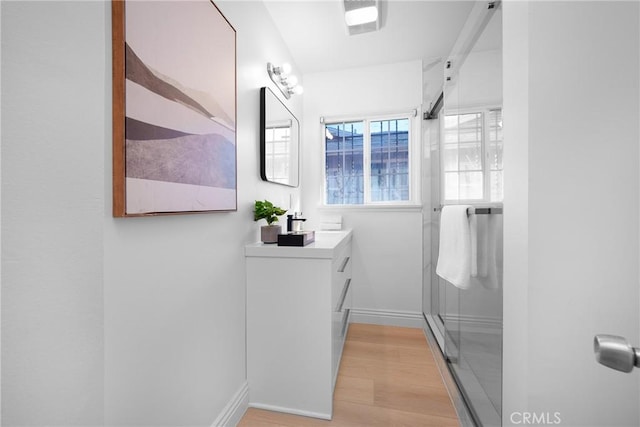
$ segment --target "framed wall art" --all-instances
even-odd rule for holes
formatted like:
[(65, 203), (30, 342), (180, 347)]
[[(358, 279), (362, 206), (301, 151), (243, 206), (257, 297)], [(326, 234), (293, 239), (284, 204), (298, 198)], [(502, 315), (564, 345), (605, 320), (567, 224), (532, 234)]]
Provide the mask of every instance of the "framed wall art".
[(236, 32), (213, 2), (208, 0), (190, 1), (166, 1), (112, 0), (113, 36), (113, 215), (117, 217), (228, 211), (237, 210), (236, 89)]

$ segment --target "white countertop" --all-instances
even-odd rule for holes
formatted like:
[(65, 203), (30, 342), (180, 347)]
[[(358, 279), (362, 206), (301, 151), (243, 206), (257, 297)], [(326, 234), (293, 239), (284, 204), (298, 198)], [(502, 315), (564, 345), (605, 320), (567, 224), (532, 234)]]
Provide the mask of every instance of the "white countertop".
[(277, 244), (266, 244), (259, 242), (245, 246), (245, 256), (250, 257), (276, 257), (299, 258), (332, 258), (336, 250), (337, 250), (350, 241), (352, 234), (352, 230), (341, 230), (337, 231), (315, 231), (315, 241), (303, 247), (281, 246), (277, 246)]

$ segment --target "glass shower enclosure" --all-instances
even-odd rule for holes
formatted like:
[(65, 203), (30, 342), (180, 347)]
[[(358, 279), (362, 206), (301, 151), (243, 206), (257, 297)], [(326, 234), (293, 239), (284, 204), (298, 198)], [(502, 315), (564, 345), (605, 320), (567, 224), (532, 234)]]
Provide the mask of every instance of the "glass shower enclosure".
[[(424, 235), (423, 310), (426, 319), (439, 344), (448, 368), (476, 426), (501, 426), (502, 394), (502, 220), (503, 216), (502, 199), (503, 178), (502, 170), (502, 15), (499, 1), (480, 4), (473, 10), (451, 56), (445, 62), (443, 106), (436, 118), (425, 122), (424, 132), (425, 140), (423, 170), (427, 171), (423, 177), (423, 231)], [(469, 205), (469, 220), (475, 233), (475, 255), (469, 289), (459, 289), (436, 274), (439, 249), (441, 208), (451, 204)]]

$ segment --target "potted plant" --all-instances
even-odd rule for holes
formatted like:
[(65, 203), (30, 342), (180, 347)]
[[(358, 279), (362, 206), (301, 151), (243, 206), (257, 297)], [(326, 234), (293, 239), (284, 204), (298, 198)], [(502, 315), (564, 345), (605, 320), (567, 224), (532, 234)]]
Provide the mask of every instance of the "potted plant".
[(273, 223), (278, 221), (278, 217), (285, 214), (286, 210), (276, 206), (267, 200), (262, 201), (255, 201), (254, 214), (254, 221), (257, 221), (261, 219), (265, 219), (268, 225), (261, 227), (261, 241), (264, 243), (277, 243), (278, 236), (281, 232), (281, 226)]

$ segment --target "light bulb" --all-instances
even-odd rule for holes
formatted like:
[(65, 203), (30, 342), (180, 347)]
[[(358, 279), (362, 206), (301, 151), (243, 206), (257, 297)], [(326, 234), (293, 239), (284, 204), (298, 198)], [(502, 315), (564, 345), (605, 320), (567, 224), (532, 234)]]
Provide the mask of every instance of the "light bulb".
[(285, 75), (289, 75), (287, 74), (291, 73), (292, 69), (291, 65), (288, 63), (283, 63), (280, 68), (280, 74)]
[(296, 86), (298, 82), (298, 78), (294, 75), (290, 75), (292, 76), (288, 76), (287, 81), (288, 85), (292, 87)]

